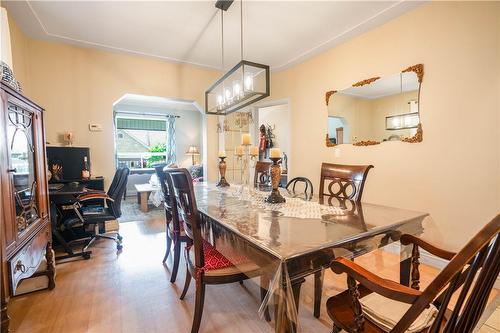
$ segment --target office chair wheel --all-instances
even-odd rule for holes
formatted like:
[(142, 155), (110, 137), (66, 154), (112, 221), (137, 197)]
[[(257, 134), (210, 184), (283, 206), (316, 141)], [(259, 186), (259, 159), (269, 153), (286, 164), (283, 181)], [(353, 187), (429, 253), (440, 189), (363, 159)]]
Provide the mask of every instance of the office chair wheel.
[(90, 259), (91, 257), (90, 253), (85, 253), (84, 255), (83, 253), (83, 258), (86, 260)]
[(121, 251), (123, 247), (121, 244), (117, 244), (116, 248), (117, 248), (118, 251)]
[(117, 235), (118, 242), (119, 240), (121, 242), (123, 238), (121, 235)]

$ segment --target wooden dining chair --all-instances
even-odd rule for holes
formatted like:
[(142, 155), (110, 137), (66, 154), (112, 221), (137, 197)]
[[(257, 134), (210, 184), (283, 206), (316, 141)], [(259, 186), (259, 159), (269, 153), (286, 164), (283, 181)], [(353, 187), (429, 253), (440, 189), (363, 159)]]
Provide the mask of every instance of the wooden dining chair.
[(179, 218), (178, 210), (173, 189), (167, 182), (166, 167), (164, 164), (162, 165), (155, 166), (155, 170), (159, 180), (164, 199), (163, 201), (165, 213), (166, 228), (166, 251), (162, 262), (165, 264), (170, 254), (173, 242), (174, 247), (173, 254), (173, 264), (170, 282), (175, 283), (179, 267), (181, 248), (181, 244), (191, 242), (190, 238), (186, 236)]
[(256, 187), (260, 185), (270, 185), (271, 183), (270, 169), (273, 162), (257, 161), (255, 166), (254, 183), (254, 187)]
[(305, 195), (306, 199), (308, 199), (312, 198), (313, 194), (313, 185), (311, 181), (308, 178), (304, 177), (295, 177), (288, 182), (286, 186), (286, 189), (290, 191), (294, 194), (298, 194), (296, 188), (297, 184), (303, 184), (302, 187), (302, 191)]
[[(346, 200), (353, 201), (357, 203), (361, 202), (364, 185), (369, 171), (374, 165), (346, 165), (326, 163), (322, 163), (320, 177), (319, 200), (321, 204), (325, 203), (325, 196), (328, 200), (327, 203), (331, 204), (334, 199), (342, 204)], [(322, 295), (324, 270), (315, 273), (314, 278), (314, 316), (319, 319), (320, 313)]]
[[(191, 176), (186, 169), (169, 169), (167, 175), (167, 183), (172, 184), (185, 232), (192, 242), (187, 244), (185, 249), (186, 273), (186, 278), (184, 288), (179, 299), (184, 299), (189, 287), (192, 276), (196, 283), (195, 310), (191, 332), (195, 333), (199, 331), (203, 310), (205, 294), (205, 286), (211, 284), (224, 284), (238, 282), (261, 275), (261, 271), (259, 267), (248, 258), (234, 249), (234, 253), (231, 254), (231, 261), (221, 253), (210, 243), (202, 238), (201, 218), (197, 208)], [(260, 283), (267, 283), (263, 281)]]
[(320, 179), (319, 198), (322, 203), (325, 197), (349, 199), (360, 203), (368, 172), (374, 165), (345, 165), (326, 163), (322, 163)]
[[(488, 297), (500, 272), (500, 216), (499, 214), (470, 240), (461, 251), (455, 254), (438, 248), (416, 237), (409, 235), (402, 235), (401, 244), (413, 244), (412, 259), (411, 288), (380, 277), (366, 270), (348, 259), (339, 258), (332, 263), (331, 268), (336, 274), (347, 273), (349, 289), (327, 300), (327, 310), (333, 322), (333, 333), (339, 332), (343, 329), (348, 332), (384, 332), (401, 333), (406, 331), (416, 320), (421, 321), (423, 317), (417, 318), (425, 311), (434, 311), (432, 319), (421, 332), (466, 333), (472, 332), (477, 324), (487, 304)], [(419, 247), (436, 256), (451, 261), (423, 291), (419, 291)], [(383, 313), (390, 307), (378, 304), (379, 295), (394, 301), (402, 316), (394, 325), (386, 325), (385, 330), (381, 328), (384, 324), (376, 318), (391, 317), (390, 313)], [(366, 297), (373, 297), (369, 307), (360, 305), (366, 302)], [(450, 300), (453, 296), (456, 301), (454, 306), (450, 308)], [(389, 304), (384, 300), (384, 304)]]

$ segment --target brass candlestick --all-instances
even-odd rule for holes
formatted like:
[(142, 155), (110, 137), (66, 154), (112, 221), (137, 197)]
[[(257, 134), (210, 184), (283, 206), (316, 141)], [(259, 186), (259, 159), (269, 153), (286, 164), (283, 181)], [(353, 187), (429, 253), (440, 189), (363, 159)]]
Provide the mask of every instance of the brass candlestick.
[(220, 160), (219, 165), (219, 170), (221, 177), (219, 183), (216, 185), (219, 187), (229, 187), (230, 185), (227, 181), (225, 177), (226, 171), (227, 165), (226, 167), (225, 157), (219, 157)]
[(271, 172), (272, 190), (271, 194), (267, 197), (265, 201), (269, 203), (282, 203), (286, 202), (285, 198), (281, 195), (278, 189), (281, 173), (281, 168), (279, 164), (277, 163), (282, 159), (280, 158), (269, 158), (273, 161), (273, 165), (271, 167)]

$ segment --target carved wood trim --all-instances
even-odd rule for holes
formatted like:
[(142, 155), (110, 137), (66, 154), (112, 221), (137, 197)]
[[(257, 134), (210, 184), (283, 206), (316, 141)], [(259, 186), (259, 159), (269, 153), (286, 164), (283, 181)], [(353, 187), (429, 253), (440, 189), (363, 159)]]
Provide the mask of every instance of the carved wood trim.
[(415, 135), (411, 137), (407, 137), (402, 139), (402, 142), (413, 143), (418, 143), (423, 141), (423, 134), (422, 125), (420, 122), (417, 127), (417, 131)]
[(371, 77), (373, 78), (366, 79), (353, 84), (352, 87), (360, 87), (371, 83), (381, 78), (379, 77)]
[(353, 143), (353, 146), (366, 146), (377, 145), (381, 143), (379, 141), (371, 140), (362, 140), (364, 141), (360, 141)]
[(335, 144), (331, 142), (328, 134), (326, 134), (326, 138), (325, 141), (326, 147), (333, 147), (337, 145), (338, 144)]
[(336, 90), (331, 90), (333, 91), (327, 91), (325, 94), (325, 100), (327, 107), (329, 104), (329, 100), (331, 96), (337, 92)]
[(418, 78), (419, 83), (422, 83), (424, 71), (423, 66), (423, 64), (418, 64), (409, 67), (403, 70), (402, 73), (409, 72), (415, 72)]

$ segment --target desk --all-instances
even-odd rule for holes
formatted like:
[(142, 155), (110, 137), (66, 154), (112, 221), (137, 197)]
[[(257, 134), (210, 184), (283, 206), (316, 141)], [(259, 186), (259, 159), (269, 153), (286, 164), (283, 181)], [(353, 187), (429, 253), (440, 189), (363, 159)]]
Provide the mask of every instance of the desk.
[[(296, 332), (297, 312), (300, 287), (305, 277), (327, 268), (336, 257), (354, 258), (399, 240), (402, 234), (420, 235), (423, 231), (422, 221), (428, 214), (419, 212), (365, 203), (356, 203), (349, 200), (324, 204), (292, 197), (283, 189), (287, 202), (283, 204), (266, 204), (263, 199), (269, 194), (253, 190), (244, 192), (243, 197), (238, 197), (236, 186), (232, 185), (228, 188), (217, 188), (212, 184), (200, 183), (194, 186), (197, 206), (201, 215), (203, 232), (206, 240), (210, 240), (217, 249), (232, 262), (235, 252), (243, 254), (257, 264), (268, 277), (271, 282), (265, 299), (260, 308), (260, 314), (276, 297), (278, 306), (275, 318), (277, 332)], [(408, 247), (402, 247), (400, 259), (402, 268), (401, 281), (405, 283), (409, 280), (408, 264), (411, 253)]]

